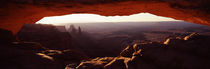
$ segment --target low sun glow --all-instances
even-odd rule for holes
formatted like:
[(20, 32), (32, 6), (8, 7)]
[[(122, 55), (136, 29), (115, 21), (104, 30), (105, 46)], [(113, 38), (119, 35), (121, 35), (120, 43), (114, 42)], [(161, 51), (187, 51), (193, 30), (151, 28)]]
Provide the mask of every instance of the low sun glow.
[(135, 14), (127, 16), (103, 16), (95, 14), (74, 14), (59, 16), (55, 16), (45, 17), (37, 22), (35, 23), (40, 24), (47, 24), (60, 25), (68, 23), (95, 23), (110, 22), (147, 22), (162, 21), (179, 21), (171, 18), (170, 18), (158, 16), (148, 13), (138, 13), (140, 14)]

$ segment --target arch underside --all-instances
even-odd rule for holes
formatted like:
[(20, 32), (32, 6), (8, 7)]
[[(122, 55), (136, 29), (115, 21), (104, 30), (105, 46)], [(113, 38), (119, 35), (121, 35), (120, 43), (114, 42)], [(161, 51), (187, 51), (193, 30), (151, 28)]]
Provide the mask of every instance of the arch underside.
[(8, 7), (1, 7), (0, 14), (0, 28), (11, 30), (14, 34), (17, 33), (25, 23), (34, 23), (44, 17), (49, 16), (56, 16), (68, 14), (79, 13), (90, 13), (97, 14), (105, 16), (115, 16), (117, 15), (122, 16), (135, 14), (139, 13), (146, 12), (160, 16), (168, 17), (173, 18), (178, 20), (182, 20), (194, 23), (206, 25), (210, 25), (210, 18), (209, 20), (210, 15), (208, 12), (204, 12), (200, 10), (190, 9), (186, 8), (182, 8), (171, 5), (171, 3), (165, 2), (149, 2), (131, 1), (125, 1), (121, 2), (117, 2), (101, 4), (91, 4), (69, 3), (64, 3), (66, 4), (61, 3), (57, 3), (39, 4), (23, 4), (9, 3), (5, 5)]

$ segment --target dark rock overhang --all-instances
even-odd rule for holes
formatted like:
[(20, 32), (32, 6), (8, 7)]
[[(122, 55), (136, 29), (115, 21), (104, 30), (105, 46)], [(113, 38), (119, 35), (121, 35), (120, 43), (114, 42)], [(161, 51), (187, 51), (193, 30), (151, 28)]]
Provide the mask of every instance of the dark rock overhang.
[(23, 24), (28, 23), (34, 23), (42, 18), (46, 16), (56, 16), (68, 14), (79, 13), (90, 13), (99, 14), (105, 16), (113, 16), (118, 15), (122, 16), (125, 15), (129, 15), (138, 13), (147, 12), (160, 16), (169, 17), (180, 20), (182, 20), (190, 22), (199, 24), (210, 25), (210, 21), (209, 17), (210, 17), (209, 9), (209, 5), (210, 1), (208, 0), (128, 0), (77, 0), (1, 0), (0, 18), (0, 28), (11, 30), (14, 34), (19, 31)]

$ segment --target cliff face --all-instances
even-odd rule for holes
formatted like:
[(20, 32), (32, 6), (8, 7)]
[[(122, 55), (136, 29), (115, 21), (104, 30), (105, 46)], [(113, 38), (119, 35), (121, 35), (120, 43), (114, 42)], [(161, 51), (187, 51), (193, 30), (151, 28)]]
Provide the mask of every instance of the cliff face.
[[(100, 0), (94, 1), (96, 0), (79, 0), (67, 2), (62, 0), (53, 0), (47, 1), (49, 0), (45, 0), (47, 2), (42, 2), (43, 0), (40, 1), (38, 0), (31, 0), (13, 1), (3, 0), (0, 9), (0, 19), (1, 25), (0, 23), (0, 28), (2, 28), (10, 30), (15, 34), (18, 32), (25, 23), (34, 23), (40, 19), (46, 16), (57, 16), (66, 14), (79, 13), (91, 13), (98, 14), (106, 16), (123, 15), (128, 15), (145, 12), (151, 13), (160, 16), (170, 17), (175, 19), (182, 20), (194, 23), (202, 24), (206, 25), (210, 25), (209, 22), (209, 16), (210, 18), (209, 11), (209, 0), (137, 0), (133, 1), (121, 0)], [(27, 1), (33, 1), (32, 3), (28, 3)], [(85, 1), (84, 5), (83, 1)]]
[(67, 32), (60, 32), (55, 26), (49, 25), (33, 24), (25, 24), (22, 28), (18, 33), (17, 36), (20, 41), (38, 42), (44, 46), (45, 47), (51, 49), (61, 50), (70, 49), (71, 47), (71, 43), (72, 43), (71, 39), (72, 39), (70, 34)]

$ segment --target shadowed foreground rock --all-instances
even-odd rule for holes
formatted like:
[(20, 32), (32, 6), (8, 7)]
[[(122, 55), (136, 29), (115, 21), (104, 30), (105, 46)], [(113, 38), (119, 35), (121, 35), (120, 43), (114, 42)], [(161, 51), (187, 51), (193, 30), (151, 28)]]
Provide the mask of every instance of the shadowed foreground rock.
[[(139, 42), (141, 43), (136, 42), (126, 48), (121, 52), (120, 57), (108, 57), (98, 58), (86, 61), (81, 62), (77, 69), (208, 69), (210, 68), (209, 64), (210, 64), (209, 56), (210, 57), (209, 53), (210, 53), (209, 49), (210, 49), (209, 45), (210, 47), (209, 39), (210, 41), (210, 36), (200, 35), (196, 33), (192, 33), (187, 36), (183, 37), (174, 37), (167, 39), (164, 43), (150, 42)], [(65, 69), (69, 69), (68, 65)], [(113, 58), (111, 59), (106, 59), (103, 58)], [(100, 59), (104, 59), (103, 61)]]
[(91, 59), (87, 58), (85, 54), (76, 51), (70, 50), (62, 50), (64, 51), (56, 50), (51, 50), (42, 46), (41, 44), (34, 42), (21, 42), (16, 40), (15, 36), (13, 36), (11, 32), (6, 30), (0, 29), (0, 40), (1, 40), (0, 44), (1, 48), (0, 47), (1, 54), (0, 52), (1, 67), (3, 69), (65, 69), (101, 69), (209, 69), (210, 67), (210, 58), (209, 60), (210, 55), (209, 53), (210, 45), (209, 40), (210, 42), (210, 36), (202, 35), (197, 34), (199, 33), (193, 33), (188, 35), (184, 37), (173, 37), (169, 38), (163, 43), (145, 41), (139, 42), (135, 42), (123, 50), (118, 57), (100, 57), (93, 59)]
[(79, 52), (74, 51), (70, 50), (65, 50), (61, 51), (57, 50), (51, 50), (42, 46), (40, 43), (34, 42), (21, 42), (16, 40), (15, 36), (13, 36), (12, 32), (7, 30), (1, 29), (0, 30), (0, 41), (1, 39), (0, 46), (1, 46), (0, 50), (1, 54), (0, 52), (1, 58), (0, 56), (1, 65), (1, 69), (64, 69), (67, 64), (77, 63), (77, 65), (79, 64), (81, 60), (87, 59), (87, 56)]
[[(4, 69), (62, 69), (60, 64), (56, 63), (52, 58), (48, 56), (43, 54), (44, 55), (36, 54), (37, 51), (45, 50), (45, 48), (39, 46), (39, 45), (35, 43), (13, 42), (16, 40), (12, 34), (12, 32), (6, 30), (0, 29), (1, 30), (0, 34), (1, 38), (0, 40), (2, 40), (0, 43), (1, 49), (0, 47), (1, 54), (0, 52), (1, 58), (0, 56), (1, 64), (1, 68)], [(4, 37), (3, 40), (2, 39), (2, 37)], [(5, 34), (7, 35), (4, 35)]]

